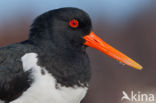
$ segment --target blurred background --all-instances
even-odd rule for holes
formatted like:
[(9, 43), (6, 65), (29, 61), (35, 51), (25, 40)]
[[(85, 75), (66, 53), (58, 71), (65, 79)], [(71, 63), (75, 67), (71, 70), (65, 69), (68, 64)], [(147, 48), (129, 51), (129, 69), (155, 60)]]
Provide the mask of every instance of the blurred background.
[[(143, 70), (139, 71), (129, 67), (121, 65), (120, 63), (112, 59), (100, 52), (90, 48), (89, 47), (87, 51), (91, 60), (92, 68), (92, 74), (93, 74), (89, 91), (82, 103), (131, 103), (132, 102), (123, 101), (121, 102), (121, 97), (123, 96), (122, 91), (125, 91), (130, 94), (131, 91), (145, 93), (151, 93), (156, 95), (156, 64), (155, 62), (156, 56), (156, 1), (155, 0), (1, 0), (0, 3), (0, 46), (4, 46), (9, 44), (18, 42), (27, 39), (29, 32), (29, 27), (34, 19), (39, 15), (49, 10), (58, 8), (63, 7), (77, 7), (82, 9), (86, 11), (90, 16), (92, 20), (93, 24), (94, 32), (101, 37), (105, 41), (121, 51), (131, 57), (138, 62), (144, 66)], [(156, 96), (155, 99), (156, 102)]]

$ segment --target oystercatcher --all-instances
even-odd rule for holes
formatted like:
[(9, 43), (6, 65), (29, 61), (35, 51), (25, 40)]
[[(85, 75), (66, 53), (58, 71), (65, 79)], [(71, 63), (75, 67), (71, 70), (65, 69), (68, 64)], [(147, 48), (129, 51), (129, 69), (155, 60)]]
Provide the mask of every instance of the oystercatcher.
[(121, 62), (137, 69), (142, 69), (142, 66), (109, 45), (105, 42), (101, 40), (98, 36), (96, 36), (92, 30), (92, 26), (91, 21), (87, 13), (80, 9), (76, 8), (66, 7), (68, 8), (62, 8), (49, 11), (41, 15), (36, 18), (31, 26), (29, 35), (28, 39), (22, 42), (3, 47), (0, 48), (0, 101), (3, 101), (5, 103), (79, 103), (84, 97), (87, 91), (91, 75), (91, 71), (89, 59), (86, 52), (86, 47), (91, 47), (96, 49)]

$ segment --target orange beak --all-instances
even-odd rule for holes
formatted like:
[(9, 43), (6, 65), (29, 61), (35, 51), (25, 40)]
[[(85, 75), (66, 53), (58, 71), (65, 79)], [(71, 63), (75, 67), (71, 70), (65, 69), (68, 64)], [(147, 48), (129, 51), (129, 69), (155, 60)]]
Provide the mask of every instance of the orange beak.
[(139, 64), (127, 56), (111, 46), (105, 42), (100, 38), (97, 36), (92, 32), (90, 34), (83, 37), (86, 41), (84, 44), (85, 45), (96, 49), (115, 59), (123, 63), (136, 69), (141, 70), (143, 67)]

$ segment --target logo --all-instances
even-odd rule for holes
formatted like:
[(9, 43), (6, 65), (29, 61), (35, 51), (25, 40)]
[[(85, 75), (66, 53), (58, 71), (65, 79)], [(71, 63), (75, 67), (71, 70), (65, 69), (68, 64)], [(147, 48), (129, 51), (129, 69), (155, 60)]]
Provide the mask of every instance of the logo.
[(133, 91), (132, 90), (129, 94), (124, 91), (122, 91), (122, 95), (123, 95), (121, 99), (121, 101), (128, 100), (126, 101), (137, 102), (154, 102), (155, 101), (155, 97), (154, 94), (150, 93), (143, 93), (139, 91), (135, 92)]

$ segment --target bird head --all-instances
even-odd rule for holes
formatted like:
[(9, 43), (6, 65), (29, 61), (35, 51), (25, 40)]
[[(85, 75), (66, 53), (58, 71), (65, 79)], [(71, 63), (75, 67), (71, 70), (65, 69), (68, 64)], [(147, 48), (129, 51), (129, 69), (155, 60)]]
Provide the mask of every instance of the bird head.
[(62, 48), (71, 49), (69, 48), (78, 49), (83, 49), (87, 47), (91, 47), (96, 49), (118, 61), (137, 69), (141, 70), (142, 68), (142, 66), (124, 54), (114, 48), (105, 42), (93, 32), (91, 20), (87, 13), (80, 9), (76, 8), (59, 8), (61, 9), (57, 9), (49, 11), (37, 17), (31, 27), (30, 33), (29, 40), (37, 44), (39, 42), (43, 43), (39, 45), (41, 45), (45, 43), (43, 42), (47, 42), (52, 45), (58, 48)]

